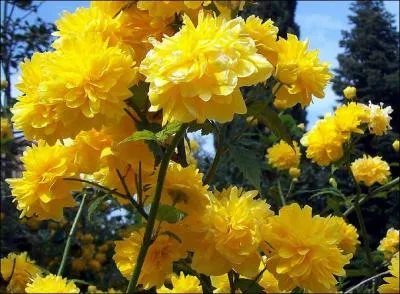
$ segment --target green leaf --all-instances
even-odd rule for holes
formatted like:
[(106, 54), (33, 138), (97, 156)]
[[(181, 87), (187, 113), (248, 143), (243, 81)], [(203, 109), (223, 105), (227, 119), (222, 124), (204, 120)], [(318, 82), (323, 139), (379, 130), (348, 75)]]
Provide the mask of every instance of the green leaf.
[(235, 164), (243, 174), (244, 176), (249, 182), (252, 185), (257, 189), (260, 190), (260, 183), (261, 171), (260, 160), (257, 156), (256, 153), (251, 150), (239, 147), (233, 146), (230, 150), (230, 156)]
[(103, 201), (105, 201), (108, 196), (109, 195), (103, 195), (105, 196), (98, 197), (94, 200), (91, 203), (88, 209), (88, 219), (91, 220), (92, 220), (92, 217), (97, 208), (98, 208)]
[(235, 287), (243, 292), (250, 293), (265, 293), (264, 289), (256, 282), (253, 280), (242, 278), (238, 278), (240, 279), (236, 280)]
[(174, 121), (174, 122), (169, 123), (160, 131), (155, 134), (156, 138), (159, 142), (163, 142), (171, 135), (175, 134), (180, 128), (182, 124), (182, 123)]
[(349, 277), (354, 277), (369, 276), (369, 274), (370, 274), (368, 269), (347, 269), (346, 272), (346, 276)]
[(135, 104), (140, 110), (144, 110), (146, 106), (148, 99), (149, 83), (144, 82), (140, 82), (140, 83), (130, 88), (130, 89), (133, 93), (133, 96), (130, 98), (131, 102)]
[(157, 140), (156, 134), (148, 130), (144, 130), (140, 131), (136, 131), (136, 132), (119, 143), (120, 144), (121, 144), (133, 141), (146, 140), (154, 141)]
[(159, 208), (158, 209), (156, 218), (160, 221), (165, 221), (169, 223), (175, 223), (183, 219), (186, 215), (187, 214), (182, 211), (181, 211), (173, 206), (169, 205), (160, 204)]

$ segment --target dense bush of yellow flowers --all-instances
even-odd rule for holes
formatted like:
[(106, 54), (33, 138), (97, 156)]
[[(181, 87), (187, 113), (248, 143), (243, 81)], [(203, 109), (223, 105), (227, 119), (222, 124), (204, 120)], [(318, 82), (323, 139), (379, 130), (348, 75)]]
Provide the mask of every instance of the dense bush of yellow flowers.
[[(287, 173), (295, 182), (301, 175), (300, 162), (302, 158), (322, 167), (342, 165), (357, 191), (348, 208), (357, 212), (359, 232), (343, 215), (317, 215), (309, 205), (302, 205), (285, 198), (281, 191), (282, 206), (276, 209), (257, 189), (249, 190), (229, 184), (219, 190), (210, 185), (219, 159), (229, 148), (217, 153), (208, 174), (201, 173), (185, 139), (188, 132), (210, 127), (218, 134), (221, 124), (230, 123), (238, 117), (273, 118), (267, 126), (273, 131), (282, 129), (277, 112), (299, 104), (304, 108), (317, 98), (323, 98), (325, 88), (332, 77), (328, 64), (319, 60), (318, 50), (309, 50), (308, 43), (289, 33), (286, 38), (277, 37), (278, 30), (273, 21), (251, 16), (246, 19), (237, 16), (246, 1), (93, 1), (89, 8), (79, 8), (73, 13), (65, 12), (57, 22), (53, 51), (35, 54), (20, 65), (21, 75), (17, 88), (23, 93), (12, 108), (13, 127), (34, 143), (22, 155), (24, 170), (19, 178), (7, 179), (20, 216), (62, 222), (66, 208), (78, 207), (57, 272), (52, 273), (36, 264), (26, 253), (11, 253), (1, 260), (1, 275), (9, 292), (44, 293), (112, 293), (150, 290), (160, 293), (241, 293), (318, 292), (355, 291), (363, 283), (385, 277), (378, 289), (381, 293), (399, 293), (399, 231), (393, 228), (379, 246), (385, 257), (385, 272), (372, 263), (367, 234), (359, 206), (370, 198), (396, 185), (399, 179), (391, 179), (390, 165), (379, 156), (364, 154), (350, 159), (349, 150), (354, 147), (354, 140), (363, 136), (383, 136), (390, 130), (391, 106), (357, 103), (355, 87), (345, 88), (346, 102), (320, 120), (298, 142), (276, 131), (280, 141), (266, 150), (266, 163), (280, 173)], [(108, 243), (96, 248), (90, 235), (78, 236), (83, 248), (80, 256), (70, 257), (69, 252), (84, 206), (90, 205), (92, 211), (101, 205), (102, 198), (90, 193), (92, 188), (114, 196), (119, 204), (137, 216), (136, 224), (110, 247)], [(94, 272), (100, 271), (110, 249), (114, 263), (127, 282), (127, 289), (100, 289), (90, 281), (83, 282), (66, 276), (65, 269), (68, 264), (76, 273), (89, 268)], [(366, 253), (370, 272), (368, 279), (348, 285), (341, 283), (358, 247)], [(259, 100), (259, 110), (250, 107), (240, 88), (268, 82), (272, 84), (273, 107)], [(12, 137), (9, 122), (1, 119), (1, 137)], [(331, 184), (340, 196), (337, 184), (332, 178)], [(398, 152), (398, 140), (393, 146)], [(368, 187), (368, 194), (361, 193)]]

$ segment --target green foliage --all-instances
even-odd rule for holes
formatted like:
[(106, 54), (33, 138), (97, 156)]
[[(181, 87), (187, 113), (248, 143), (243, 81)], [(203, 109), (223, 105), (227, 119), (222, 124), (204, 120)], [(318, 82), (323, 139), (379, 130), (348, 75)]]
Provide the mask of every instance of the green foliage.
[(259, 190), (260, 188), (261, 164), (257, 154), (250, 150), (241, 147), (233, 146), (230, 149), (230, 156), (235, 165), (236, 165), (243, 174), (250, 184), (255, 188)]
[(119, 143), (121, 144), (133, 141), (145, 140), (152, 141), (156, 141), (160, 143), (162, 143), (170, 136), (174, 134), (178, 131), (182, 124), (178, 122), (173, 122), (169, 123), (163, 128), (160, 131), (156, 132), (149, 130), (136, 131), (136, 132)]
[(169, 205), (160, 204), (158, 209), (156, 218), (160, 221), (165, 221), (169, 223), (175, 223), (183, 219), (186, 215), (187, 214), (173, 206)]

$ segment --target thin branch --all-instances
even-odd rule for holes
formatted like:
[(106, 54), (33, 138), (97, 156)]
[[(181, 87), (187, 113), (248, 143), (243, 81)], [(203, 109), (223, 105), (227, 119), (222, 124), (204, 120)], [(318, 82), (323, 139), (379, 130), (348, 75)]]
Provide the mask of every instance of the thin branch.
[(365, 284), (372, 280), (374, 280), (379, 277), (386, 275), (390, 273), (390, 271), (385, 271), (385, 272), (375, 275), (374, 276), (367, 279), (354, 286), (345, 292), (344, 293), (344, 294), (348, 294), (352, 292), (360, 287)]

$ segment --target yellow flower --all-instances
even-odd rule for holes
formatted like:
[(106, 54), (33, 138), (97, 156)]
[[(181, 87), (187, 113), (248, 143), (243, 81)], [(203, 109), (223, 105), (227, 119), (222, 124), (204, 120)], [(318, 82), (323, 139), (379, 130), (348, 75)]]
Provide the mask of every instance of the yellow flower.
[(88, 264), (89, 268), (94, 272), (99, 272), (102, 268), (101, 263), (97, 260), (90, 260)]
[(101, 264), (103, 264), (107, 259), (107, 258), (106, 254), (102, 253), (98, 253), (95, 255), (95, 259)]
[[(208, 189), (208, 185), (203, 186), (203, 175), (194, 165), (190, 165), (184, 168), (179, 163), (171, 162), (168, 168), (164, 184), (161, 198), (161, 202), (168, 205), (176, 205), (177, 208), (188, 214), (199, 213), (205, 210), (210, 201)], [(145, 195), (149, 195), (149, 201), (151, 200), (154, 194), (156, 186), (154, 179), (154, 183)], [(156, 180), (158, 174), (158, 169), (154, 176)]]
[(234, 113), (242, 114), (247, 112), (245, 103), (240, 91), (240, 86), (249, 86), (265, 80), (269, 77), (272, 71), (272, 66), (262, 55), (258, 54), (255, 43), (248, 35), (244, 34), (242, 28), (244, 21), (240, 18), (228, 21), (221, 17), (215, 18), (200, 11), (198, 18), (198, 26), (194, 25), (188, 17), (184, 15), (182, 29), (172, 37), (165, 37), (162, 42), (154, 42), (154, 48), (150, 50), (140, 67), (140, 72), (146, 76), (146, 82), (150, 82), (149, 97), (152, 106), (151, 111), (163, 110), (163, 123), (175, 120), (185, 122), (196, 120), (203, 123), (207, 119), (213, 119), (222, 122), (232, 121)]
[(148, 11), (149, 15), (153, 17), (156, 17), (164, 19), (172, 18), (174, 15), (184, 11), (185, 12), (190, 13), (191, 8), (199, 9), (203, 1), (194, 1), (194, 5), (185, 5), (185, 3), (190, 1), (137, 1), (137, 8), (141, 10)]
[(79, 293), (80, 291), (73, 281), (69, 281), (65, 278), (51, 274), (44, 277), (38, 275), (34, 278), (32, 282), (28, 284), (25, 290), (26, 293)]
[(354, 255), (355, 254), (357, 245), (361, 243), (358, 239), (358, 235), (357, 230), (352, 224), (347, 224), (344, 220), (343, 218), (335, 216), (331, 218), (336, 221), (337, 221), (339, 228), (340, 231), (339, 236), (340, 240), (338, 246), (346, 254), (350, 253)]
[(29, 281), (29, 278), (35, 275), (40, 272), (39, 267), (35, 265), (34, 261), (30, 260), (26, 252), (18, 254), (12, 253), (8, 254), (8, 256), (1, 259), (1, 275), (3, 279), (7, 282), (7, 293), (23, 293), (25, 289), (26, 285)]
[(362, 123), (368, 122), (369, 116), (368, 109), (365, 105), (353, 102), (349, 103), (350, 104), (339, 106), (336, 110), (334, 116), (337, 127), (342, 133), (346, 138), (349, 138), (351, 133), (363, 134), (363, 130), (359, 128)]
[(351, 169), (357, 182), (359, 183), (363, 182), (367, 187), (371, 186), (375, 183), (384, 184), (386, 183), (390, 174), (390, 168), (387, 162), (382, 160), (380, 156), (372, 157), (364, 154), (363, 157), (356, 160), (351, 164)]
[(278, 281), (274, 275), (266, 269), (266, 264), (267, 260), (266, 256), (263, 256), (262, 261), (260, 264), (259, 269), (260, 272), (264, 270), (263, 274), (261, 276), (258, 282), (259, 285), (265, 289), (266, 293), (281, 293), (286, 292), (279, 288), (279, 284)]
[(12, 138), (13, 136), (12, 126), (7, 118), (1, 118), (0, 123), (0, 138), (1, 140), (8, 139)]
[(325, 95), (324, 90), (332, 75), (329, 71), (329, 67), (328, 63), (321, 63), (318, 58), (319, 50), (308, 51), (308, 40), (303, 42), (298, 40), (296, 36), (291, 34), (287, 34), (287, 40), (280, 37), (277, 43), (278, 49), (278, 59), (277, 59), (275, 75), (279, 82), (285, 84), (280, 86), (277, 84), (274, 88), (274, 93), (276, 90), (276, 98), (284, 108), (291, 107), (299, 103), (304, 107), (310, 104), (312, 100), (312, 96), (322, 99)]
[(279, 288), (291, 290), (297, 286), (312, 292), (326, 293), (336, 291), (335, 286), (337, 282), (335, 276), (344, 276), (345, 272), (343, 268), (350, 261), (352, 254), (344, 255), (338, 245), (340, 241), (340, 232), (338, 224), (335, 220), (330, 217), (325, 218), (318, 216), (312, 216), (312, 208), (306, 205), (302, 210), (299, 205), (295, 203), (280, 209), (279, 215), (270, 217), (269, 224), (265, 227), (264, 236), (267, 245), (266, 252), (270, 251), (267, 265), (271, 273), (275, 275), (279, 282)]
[[(172, 273), (172, 263), (177, 260), (185, 256), (185, 252), (179, 242), (175, 239), (167, 235), (159, 235), (151, 245), (147, 253), (138, 282), (143, 285), (144, 289), (148, 289), (154, 286), (161, 287), (168, 275)], [(115, 241), (115, 254), (113, 258), (119, 270), (125, 278), (130, 279), (132, 273), (135, 266), (139, 250), (142, 245), (144, 229), (139, 229), (141, 230), (132, 233), (130, 237), (126, 238), (121, 241)]]
[(371, 100), (369, 103), (369, 119), (368, 126), (370, 133), (379, 136), (386, 134), (388, 130), (391, 130), (390, 121), (391, 121), (391, 117), (390, 115), (393, 111), (392, 107), (390, 106), (383, 108), (383, 103), (378, 104), (380, 105), (375, 105), (371, 103)]
[(231, 287), (230, 289), (230, 284), (229, 279), (227, 274), (222, 274), (224, 275), (216, 276), (211, 276), (212, 287), (217, 288), (212, 292), (215, 293), (230, 293)]
[(400, 143), (399, 140), (395, 140), (392, 145), (393, 149), (397, 152), (399, 152)]
[(84, 271), (86, 268), (86, 263), (84, 259), (82, 258), (75, 258), (77, 259), (73, 259), (71, 263), (71, 267), (73, 271), (78, 273)]
[(185, 276), (183, 272), (180, 272), (180, 275), (178, 276), (174, 274), (171, 278), (171, 283), (173, 287), (172, 289), (169, 289), (164, 286), (160, 287), (162, 288), (157, 289), (157, 293), (203, 293), (202, 288), (200, 282), (196, 277), (188, 275)]
[(390, 277), (385, 277), (384, 280), (387, 284), (384, 284), (379, 287), (378, 290), (379, 293), (400, 293), (400, 289), (399, 282), (400, 278), (399, 273), (400, 262), (399, 261), (399, 253), (397, 253), (391, 260), (391, 264), (389, 267), (390, 272), (392, 276)]
[(261, 258), (258, 251), (260, 243), (262, 242), (261, 227), (265, 224), (273, 213), (266, 202), (260, 199), (257, 200), (253, 199), (258, 193), (257, 191), (250, 191), (246, 192), (234, 186), (216, 193), (206, 211), (199, 222), (194, 224), (190, 224), (190, 215), (186, 217), (189, 229), (193, 230), (194, 235), (190, 235), (189, 240), (185, 240), (185, 234), (182, 235), (184, 244), (185, 242), (194, 252), (192, 267), (200, 272), (210, 275), (221, 275), (228, 272), (232, 267), (236, 272), (249, 277), (253, 277), (258, 273), (258, 269)]
[(83, 237), (82, 235), (80, 239), (86, 244), (92, 243), (94, 239), (93, 235), (89, 233), (86, 234), (83, 235)]
[(103, 40), (108, 40), (110, 46), (119, 46), (128, 51), (133, 50), (133, 55), (138, 63), (141, 61), (152, 46), (148, 40), (149, 37), (161, 40), (163, 34), (173, 34), (172, 27), (168, 26), (168, 22), (161, 19), (152, 17), (147, 11), (141, 11), (133, 4), (128, 1), (92, 1), (89, 8), (78, 8), (74, 13), (64, 12), (62, 16), (56, 23), (58, 31), (54, 35), (60, 37), (54, 42), (53, 46), (57, 48), (62, 47), (66, 39), (72, 39), (88, 33), (96, 34), (100, 34)]
[(267, 149), (266, 159), (268, 159), (268, 163), (279, 170), (288, 170), (293, 167), (296, 168), (299, 166), (300, 162), (301, 153), (297, 142), (293, 141), (293, 147), (291, 146), (283, 140), (279, 141), (281, 142), (275, 144), (271, 147)]
[(5, 180), (10, 184), (12, 191), (12, 196), (17, 200), (17, 207), (21, 212), (20, 218), (26, 215), (28, 217), (36, 215), (39, 220), (50, 219), (57, 220), (61, 220), (63, 216), (63, 207), (75, 207), (75, 202), (70, 191), (78, 190), (81, 186), (78, 182), (67, 181), (62, 178), (67, 177), (71, 177), (75, 175), (74, 166), (72, 162), (71, 150), (67, 147), (57, 144), (53, 146), (49, 146), (43, 141), (39, 141), (37, 146), (28, 147), (24, 152), (21, 160), (24, 164), (25, 170), (22, 174), (22, 178)]
[(300, 177), (301, 173), (301, 170), (300, 169), (295, 167), (291, 167), (289, 170), (289, 175), (294, 179), (298, 179), (296, 178)]
[(351, 86), (347, 86), (343, 91), (343, 93), (346, 99), (352, 99), (356, 97), (356, 93), (357, 89), (356, 88)]
[(98, 129), (105, 124), (118, 122), (124, 114), (124, 100), (130, 97), (132, 93), (129, 89), (137, 81), (137, 70), (130, 55), (115, 47), (109, 47), (107, 43), (103, 41), (99, 35), (91, 34), (67, 40), (63, 43), (62, 49), (49, 53), (35, 53), (31, 60), (21, 65), (22, 75), (22, 82), (16, 87), (24, 94), (15, 105), (12, 110), (16, 128), (24, 131), (28, 139), (45, 139), (52, 143), (59, 138), (73, 138), (82, 130), (88, 130), (94, 127)]
[(244, 30), (255, 42), (258, 50), (260, 54), (264, 55), (274, 66), (277, 60), (277, 41), (278, 27), (274, 26), (274, 22), (270, 19), (266, 20), (265, 22), (260, 18), (254, 15), (247, 18), (244, 26)]
[(343, 146), (342, 146), (346, 139), (337, 127), (337, 125), (334, 117), (330, 116), (325, 116), (325, 118), (318, 121), (312, 129), (304, 135), (300, 141), (302, 145), (307, 147), (306, 154), (307, 158), (311, 159), (312, 161), (317, 163), (318, 165), (325, 166), (340, 159), (343, 155)]
[(106, 253), (108, 251), (109, 247), (109, 246), (108, 244), (104, 244), (100, 246), (99, 245), (99, 249), (98, 247), (99, 252)]
[[(238, 1), (234, 0), (223, 1), (219, 0), (214, 0), (213, 2), (222, 16), (228, 19), (230, 19), (232, 14), (232, 11), (242, 11), (244, 8), (245, 3), (246, 5), (246, 1), (242, 0)], [(209, 2), (211, 1), (203, 1), (205, 2)], [(188, 2), (190, 1), (186, 1), (184, 2)], [(206, 6), (205, 4), (202, 5)]]
[(378, 250), (383, 252), (386, 258), (390, 258), (394, 254), (399, 251), (399, 230), (395, 230), (394, 228), (390, 228), (387, 232), (386, 236), (380, 242), (380, 246), (379, 244)]

